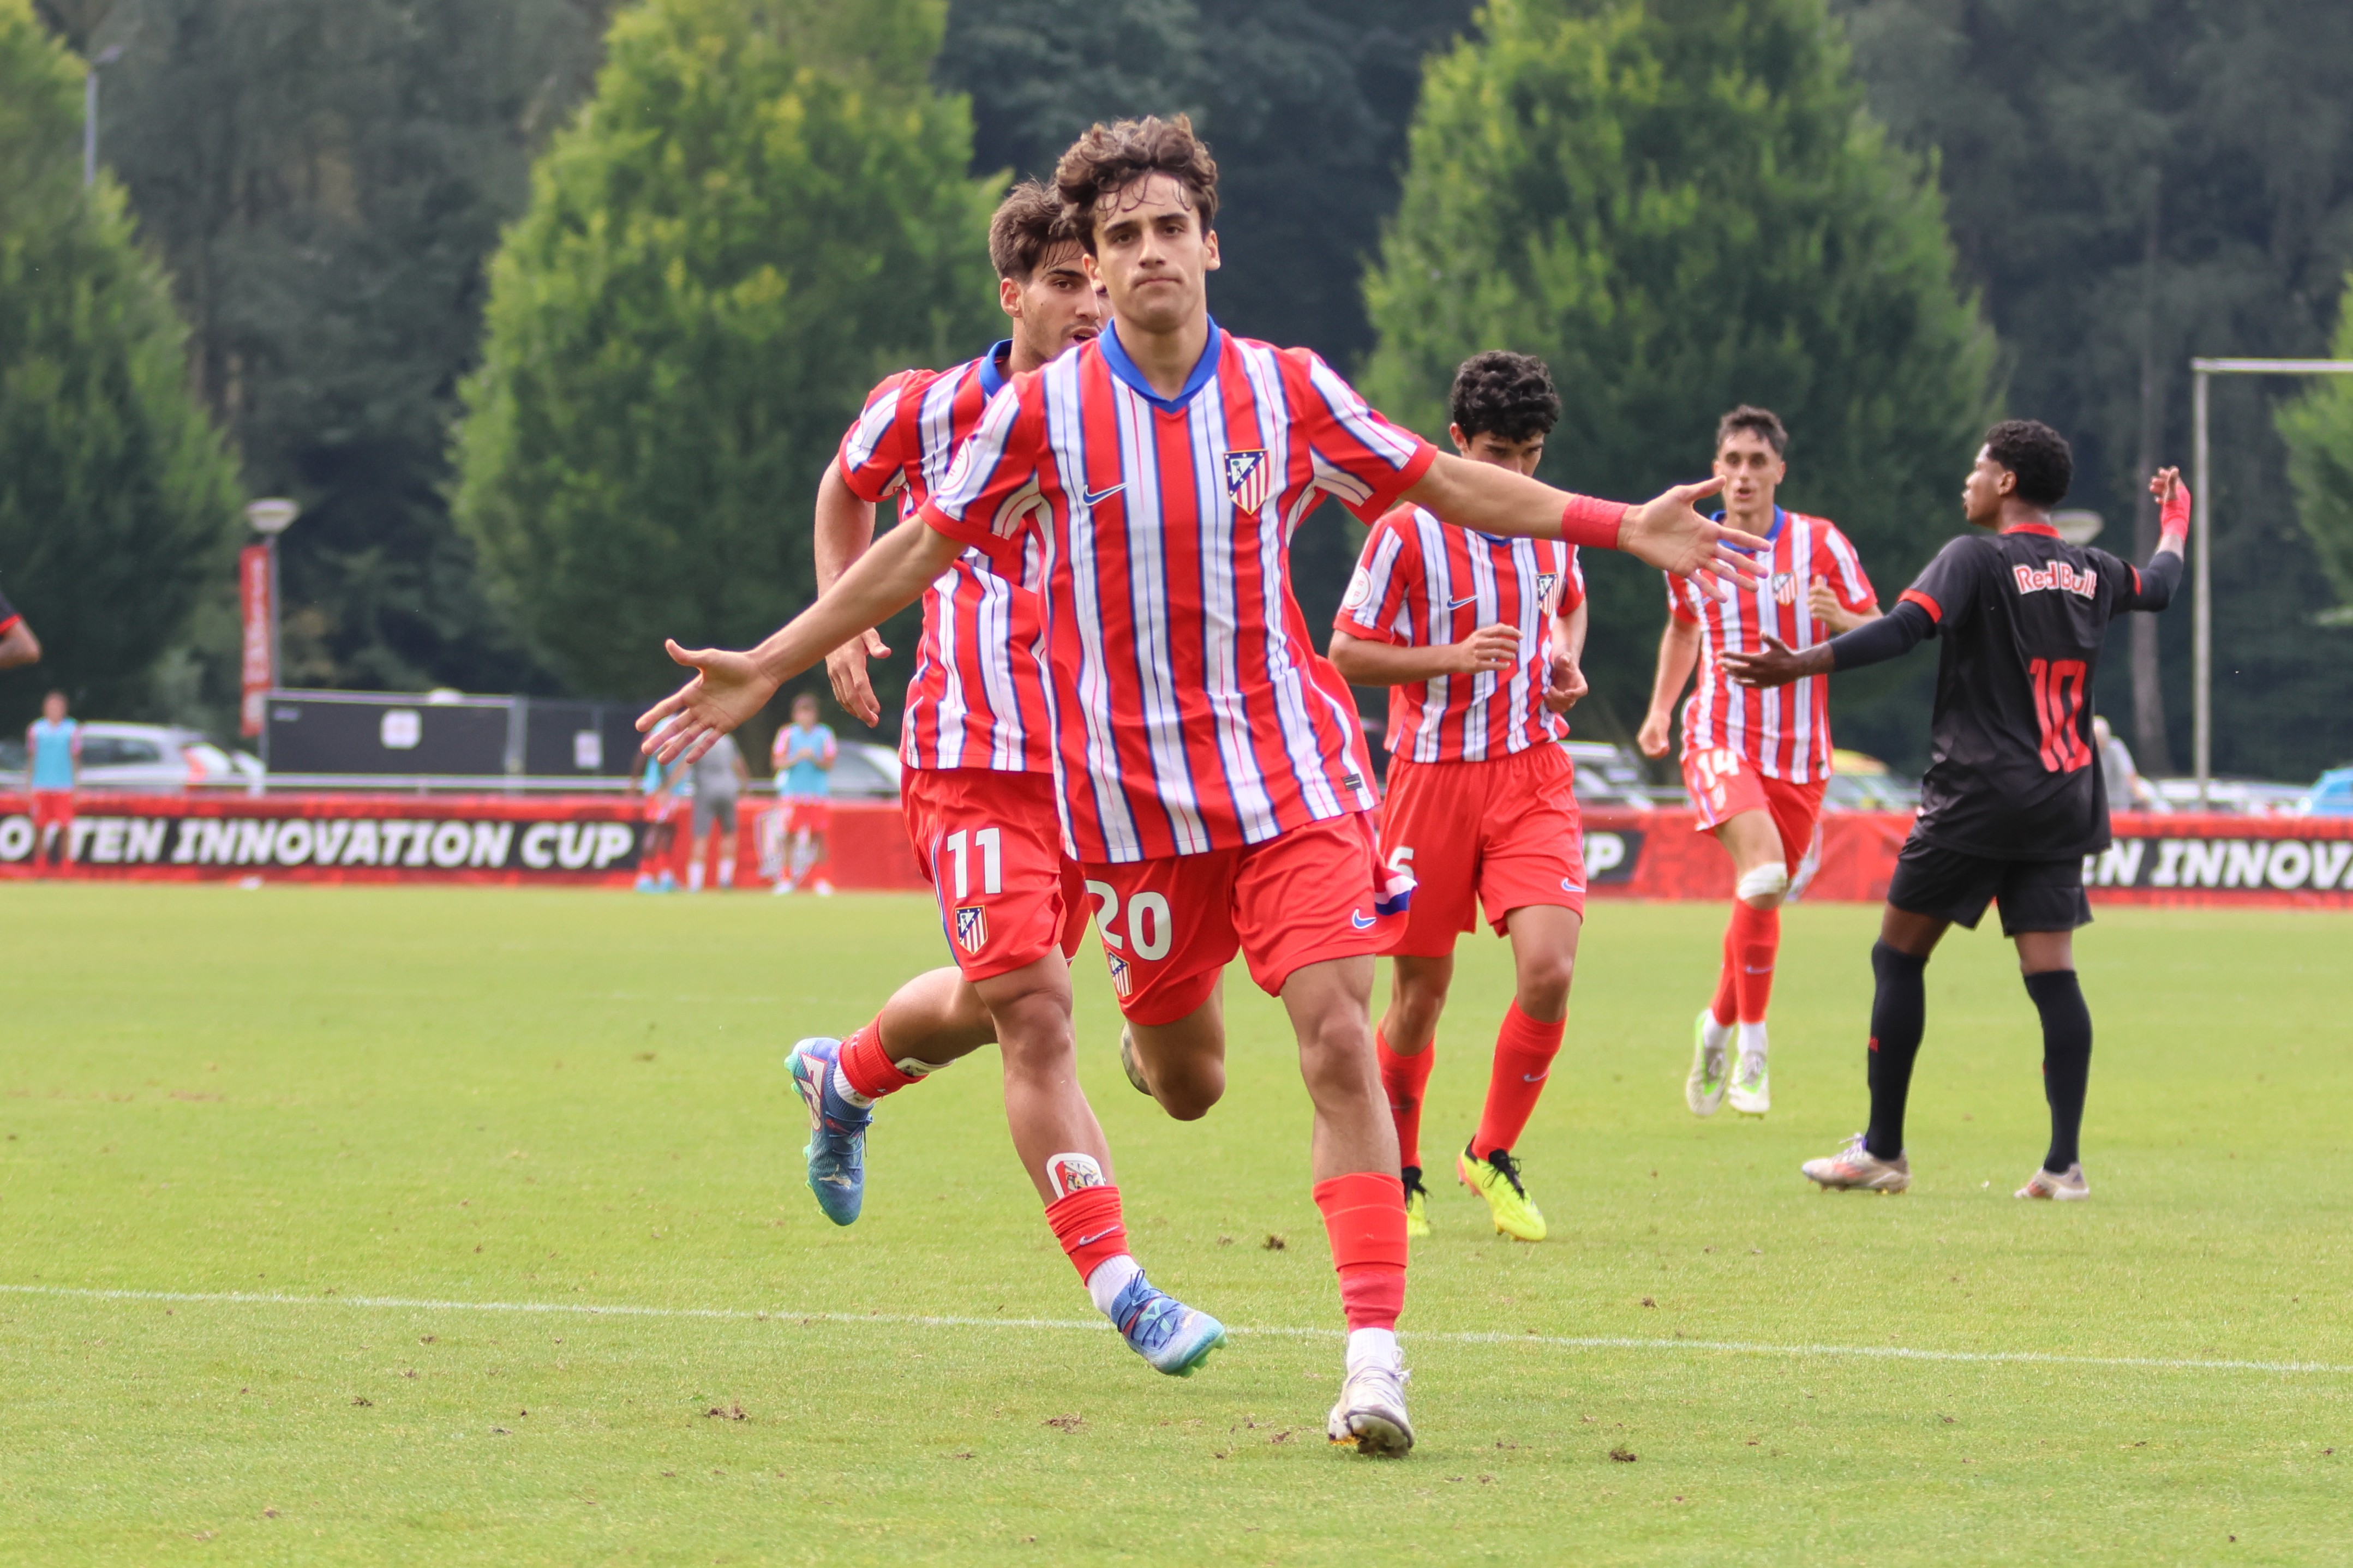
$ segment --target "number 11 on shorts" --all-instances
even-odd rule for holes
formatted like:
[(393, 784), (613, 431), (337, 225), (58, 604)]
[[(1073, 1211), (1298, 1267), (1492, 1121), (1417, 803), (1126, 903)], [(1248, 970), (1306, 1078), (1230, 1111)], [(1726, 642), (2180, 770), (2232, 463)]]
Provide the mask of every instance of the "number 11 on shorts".
[(944, 845), (952, 858), (955, 898), (962, 899), (971, 895), (969, 874), (970, 849), (976, 847), (980, 851), (983, 895), (996, 895), (1002, 892), (1001, 837), (999, 828), (992, 826), (972, 831), (959, 830), (946, 837)]

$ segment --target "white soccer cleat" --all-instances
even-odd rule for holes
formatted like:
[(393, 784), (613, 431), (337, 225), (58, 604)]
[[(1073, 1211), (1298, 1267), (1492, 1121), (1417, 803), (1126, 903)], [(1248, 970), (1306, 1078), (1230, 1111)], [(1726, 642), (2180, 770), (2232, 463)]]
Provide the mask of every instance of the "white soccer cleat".
[(1711, 1007), (1702, 1008), (1695, 1025), (1694, 1062), (1686, 1083), (1686, 1104), (1694, 1115), (1704, 1118), (1712, 1115), (1721, 1105), (1727, 1089), (1729, 1031), (1715, 1024)]
[(1414, 1437), (1405, 1407), (1403, 1385), (1409, 1376), (1399, 1357), (1394, 1360), (1368, 1359), (1347, 1373), (1339, 1397), (1327, 1420), (1327, 1437), (1334, 1446), (1353, 1444), (1360, 1454), (1377, 1457), (1404, 1457), (1413, 1447)]
[(1762, 1118), (1770, 1109), (1769, 1070), (1766, 1057), (1761, 1052), (1740, 1054), (1725, 1093), (1725, 1101), (1736, 1112)]
[(2077, 1162), (2063, 1173), (2055, 1173), (2038, 1167), (2026, 1184), (2014, 1194), (2016, 1198), (2063, 1201), (2084, 1201), (2091, 1196), (2089, 1186), (2081, 1163)]
[(1907, 1158), (1901, 1154), (1892, 1160), (1883, 1160), (1867, 1152), (1864, 1132), (1856, 1132), (1837, 1154), (1806, 1162), (1801, 1167), (1802, 1173), (1818, 1184), (1823, 1191), (1855, 1190), (1898, 1194), (1907, 1190), (1911, 1179)]

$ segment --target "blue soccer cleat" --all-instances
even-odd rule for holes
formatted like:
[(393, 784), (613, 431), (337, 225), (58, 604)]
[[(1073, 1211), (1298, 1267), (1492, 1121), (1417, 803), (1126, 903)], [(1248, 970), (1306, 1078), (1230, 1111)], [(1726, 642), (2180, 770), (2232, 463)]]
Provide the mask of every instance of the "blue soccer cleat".
[(1180, 1377), (1191, 1375), (1226, 1340), (1226, 1330), (1217, 1321), (1155, 1289), (1139, 1272), (1116, 1297), (1110, 1315), (1125, 1342), (1158, 1372)]
[(809, 1037), (797, 1042), (786, 1060), (795, 1086), (808, 1110), (811, 1137), (803, 1151), (807, 1160), (807, 1183), (828, 1218), (845, 1227), (857, 1220), (862, 1208), (864, 1142), (871, 1119), (871, 1110), (855, 1106), (843, 1097), (839, 1058), (840, 1041), (830, 1037)]

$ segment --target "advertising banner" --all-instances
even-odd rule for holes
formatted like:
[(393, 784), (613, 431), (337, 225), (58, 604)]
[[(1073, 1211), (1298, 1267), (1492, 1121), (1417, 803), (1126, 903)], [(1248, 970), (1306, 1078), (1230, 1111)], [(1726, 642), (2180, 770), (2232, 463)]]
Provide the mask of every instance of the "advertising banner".
[(273, 651), (271, 645), (271, 593), (270, 550), (265, 543), (242, 547), (238, 562), (242, 636), (240, 732), (244, 737), (256, 737), (263, 733), (266, 695), (274, 681)]

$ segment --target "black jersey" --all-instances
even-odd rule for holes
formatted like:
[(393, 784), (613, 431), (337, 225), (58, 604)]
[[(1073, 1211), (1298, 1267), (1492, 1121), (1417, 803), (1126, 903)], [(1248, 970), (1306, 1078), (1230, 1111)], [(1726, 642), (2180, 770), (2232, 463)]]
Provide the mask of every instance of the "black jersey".
[(4, 636), (20, 621), (21, 617), (9, 603), (4, 594), (0, 594), (0, 636)]
[(1900, 597), (1907, 616), (1924, 612), (1942, 647), (1932, 723), (1932, 763), (1924, 779), (1916, 837), (1931, 845), (1998, 859), (2058, 859), (2097, 851), (2110, 842), (2106, 794), (2092, 731), (2092, 689), (2108, 624), (2119, 612), (2164, 609), (2179, 577), (2180, 556), (2160, 552), (2147, 574), (2105, 552), (2069, 544), (2046, 526), (2030, 525), (1952, 540)]

